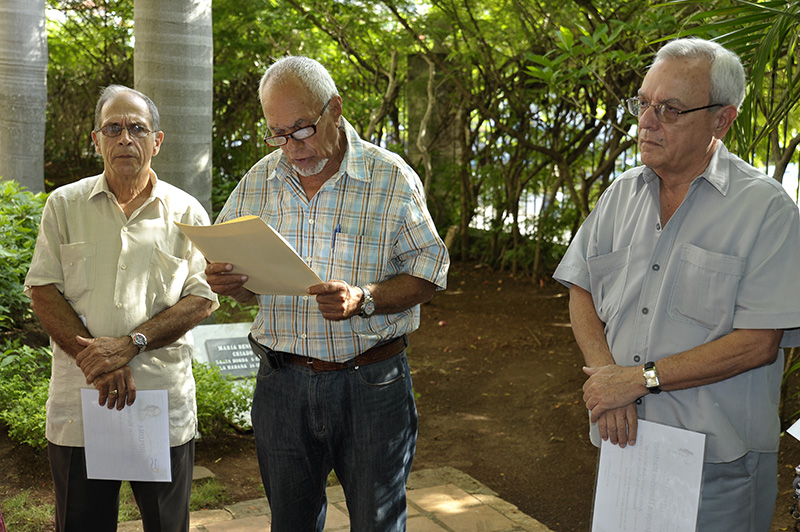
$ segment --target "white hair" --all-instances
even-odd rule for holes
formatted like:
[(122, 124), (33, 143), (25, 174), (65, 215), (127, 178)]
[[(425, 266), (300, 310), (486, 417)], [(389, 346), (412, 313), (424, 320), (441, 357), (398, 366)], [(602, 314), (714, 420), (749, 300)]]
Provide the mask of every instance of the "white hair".
[(738, 56), (734, 53), (715, 42), (691, 37), (693, 38), (682, 38), (671, 41), (662, 47), (656, 54), (654, 64), (666, 59), (706, 59), (710, 66), (710, 104), (734, 105), (739, 108), (744, 100), (746, 85), (746, 78), (743, 66)]
[(318, 100), (320, 107), (338, 92), (335, 83), (327, 70), (317, 61), (307, 57), (299, 56), (287, 56), (277, 61), (270, 66), (261, 79), (259, 87), (259, 97), (263, 104), (263, 96), (266, 85), (271, 82), (280, 84), (292, 80), (299, 80)]

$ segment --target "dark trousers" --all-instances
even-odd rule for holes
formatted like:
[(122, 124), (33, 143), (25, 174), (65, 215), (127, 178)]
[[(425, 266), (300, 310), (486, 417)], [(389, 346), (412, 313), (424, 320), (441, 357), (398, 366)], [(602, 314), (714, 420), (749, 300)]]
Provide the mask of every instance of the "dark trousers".
[[(121, 481), (87, 479), (84, 447), (66, 447), (48, 443), (48, 451), (54, 484), (56, 503), (56, 532), (115, 532), (117, 527)], [(170, 449), (172, 482), (130, 482), (134, 496), (141, 513), (145, 532), (189, 532), (189, 507), (194, 460), (195, 444), (192, 440), (185, 444)]]

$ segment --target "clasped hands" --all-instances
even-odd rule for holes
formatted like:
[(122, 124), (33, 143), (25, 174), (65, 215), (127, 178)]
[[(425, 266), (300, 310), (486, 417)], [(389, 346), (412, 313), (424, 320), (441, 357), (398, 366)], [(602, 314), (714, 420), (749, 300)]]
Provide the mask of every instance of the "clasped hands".
[(76, 364), (84, 373), (87, 384), (93, 384), (99, 392), (99, 404), (104, 407), (107, 403), (108, 409), (122, 410), (126, 405), (130, 406), (134, 403), (136, 396), (136, 389), (131, 370), (127, 364), (138, 354), (138, 349), (127, 336), (116, 338), (109, 337), (91, 338), (76, 336), (77, 342), (85, 348), (76, 356)]
[(598, 367), (583, 367), (583, 372), (589, 376), (583, 386), (583, 399), (587, 407), (591, 412), (591, 423), (597, 423), (602, 438), (622, 448), (629, 444), (635, 445), (638, 427), (638, 415), (635, 401), (642, 396), (643, 380), (640, 367), (625, 367), (611, 364)]

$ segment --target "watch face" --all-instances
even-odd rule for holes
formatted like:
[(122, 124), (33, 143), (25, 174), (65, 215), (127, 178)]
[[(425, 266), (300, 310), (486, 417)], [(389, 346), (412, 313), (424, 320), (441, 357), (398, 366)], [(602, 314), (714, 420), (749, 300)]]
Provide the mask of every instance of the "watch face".
[(368, 316), (373, 314), (375, 310), (375, 305), (373, 301), (369, 300), (364, 303), (363, 308), (363, 313)]
[(132, 337), (132, 338), (134, 345), (135, 345), (141, 349), (147, 346), (147, 340), (145, 336), (141, 333), (135, 333)]

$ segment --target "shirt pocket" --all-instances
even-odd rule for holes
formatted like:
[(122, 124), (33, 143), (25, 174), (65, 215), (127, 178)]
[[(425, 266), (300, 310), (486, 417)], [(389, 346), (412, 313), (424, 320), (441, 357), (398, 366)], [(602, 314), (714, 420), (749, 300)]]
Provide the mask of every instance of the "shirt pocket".
[(181, 298), (183, 287), (188, 277), (189, 271), (189, 264), (188, 260), (171, 255), (155, 247), (151, 258), (150, 273), (148, 280), (147, 298), (148, 304), (148, 315), (152, 316), (176, 304)]
[(705, 250), (686, 242), (681, 250), (679, 267), (676, 280), (672, 287), (668, 308), (668, 315), (675, 320), (697, 324), (708, 329), (730, 330), (732, 326), (738, 287), (746, 265), (745, 259), (738, 257)]
[(96, 242), (75, 242), (77, 243), (64, 244), (60, 246), (61, 264), (64, 282), (64, 297), (71, 301), (76, 302), (84, 295), (93, 290), (95, 283), (95, 264)]
[(629, 269), (630, 253), (630, 246), (610, 253), (596, 256), (588, 259), (587, 263), (590, 279), (590, 289), (598, 316), (603, 323), (608, 323), (618, 312), (621, 306)]
[(342, 280), (354, 286), (381, 281), (384, 274), (386, 259), (381, 239), (367, 236), (337, 233), (332, 260), (329, 269), (329, 279)]

